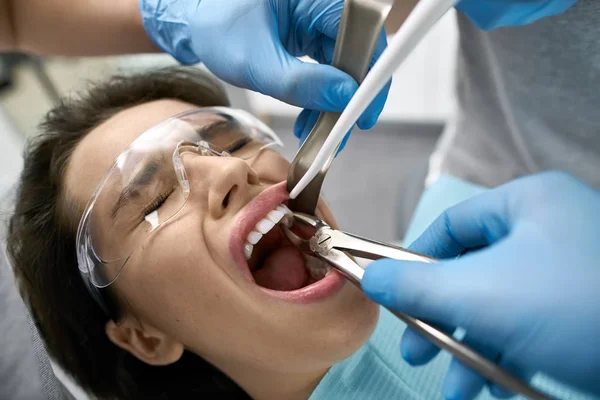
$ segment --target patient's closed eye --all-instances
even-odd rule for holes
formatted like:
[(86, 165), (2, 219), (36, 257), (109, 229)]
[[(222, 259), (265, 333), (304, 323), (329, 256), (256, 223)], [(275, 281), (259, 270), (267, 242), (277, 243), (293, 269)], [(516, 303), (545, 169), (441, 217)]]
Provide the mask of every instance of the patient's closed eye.
[(111, 216), (113, 220), (117, 219), (119, 212), (135, 199), (139, 199), (143, 189), (146, 189), (154, 184), (161, 171), (163, 163), (161, 160), (151, 160), (138, 172), (134, 178), (130, 180), (128, 184), (123, 188), (119, 196), (112, 209)]
[(170, 192), (166, 193), (159, 194), (159, 196), (154, 199), (148, 206), (146, 206), (143, 212), (143, 217), (147, 216), (153, 212), (156, 211), (165, 203), (169, 196), (173, 191), (171, 190)]

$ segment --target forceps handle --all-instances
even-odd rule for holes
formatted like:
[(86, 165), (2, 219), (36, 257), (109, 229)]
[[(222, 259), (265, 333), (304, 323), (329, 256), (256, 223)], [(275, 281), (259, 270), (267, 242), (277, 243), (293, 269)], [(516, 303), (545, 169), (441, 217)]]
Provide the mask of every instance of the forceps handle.
[[(388, 308), (389, 311), (415, 331), (438, 347), (447, 351), (465, 365), (471, 368), (489, 380), (512, 392), (523, 395), (533, 400), (552, 400), (552, 398), (513, 376), (502, 368), (444, 332), (427, 323), (403, 313)], [(365, 238), (345, 232), (332, 229), (327, 229), (320, 240), (322, 244), (331, 248), (324, 258), (337, 267), (345, 276), (362, 290), (361, 282), (365, 270), (343, 253), (345, 252), (358, 257), (370, 259), (390, 258), (400, 260), (434, 263), (436, 259), (389, 244)]]
[[(345, 0), (333, 55), (332, 65), (350, 75), (360, 84), (367, 74), (379, 38), (382, 32), (384, 22), (394, 2), (390, 0)], [(292, 161), (287, 182), (287, 190), (291, 191), (310, 167), (319, 151), (341, 114), (332, 112), (321, 112), (312, 130)], [(325, 176), (335, 156), (335, 151), (329, 158), (319, 173), (296, 198), (289, 201), (289, 209), (312, 215), (315, 211)]]
[(545, 394), (534, 388), (522, 380), (518, 379), (496, 364), (474, 351), (469, 347), (436, 328), (418, 319), (412, 317), (400, 312), (386, 308), (393, 314), (402, 321), (409, 327), (438, 347), (447, 351), (463, 364), (474, 370), (492, 382), (514, 393), (519, 394), (534, 400), (553, 400), (553, 398)]
[(433, 263), (437, 261), (436, 259), (417, 253), (408, 250), (403, 248), (386, 243), (362, 237), (349, 233), (332, 229), (326, 233), (332, 237), (332, 247), (342, 250), (354, 256), (373, 260), (377, 260), (383, 258), (390, 258), (398, 260), (412, 261), (429, 263)]

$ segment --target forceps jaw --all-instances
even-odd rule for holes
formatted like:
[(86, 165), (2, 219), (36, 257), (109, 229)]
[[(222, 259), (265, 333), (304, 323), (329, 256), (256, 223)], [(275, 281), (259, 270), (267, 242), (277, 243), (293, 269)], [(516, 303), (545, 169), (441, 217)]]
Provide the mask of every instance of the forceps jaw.
[(290, 226), (283, 225), (283, 231), (292, 244), (305, 253), (315, 256), (325, 261), (332, 266), (353, 283), (359, 287), (365, 270), (350, 257), (342, 251), (334, 248), (332, 233), (337, 232), (324, 222), (313, 216), (301, 213), (294, 213), (294, 218), (316, 229), (316, 231), (311, 238), (307, 240), (300, 237), (290, 230)]
[(423, 255), (411, 252), (405, 249), (388, 244), (364, 238), (331, 228), (328, 224), (314, 216), (294, 211), (294, 219), (316, 229), (312, 237), (308, 240), (300, 238), (287, 227), (284, 227), (284, 232), (290, 241), (304, 252), (322, 259), (335, 268), (354, 284), (360, 287), (365, 268), (356, 262), (351, 256), (374, 260), (385, 258), (392, 258), (400, 260), (427, 262), (434, 262), (434, 260)]
[(316, 229), (314, 236), (310, 239), (309, 243), (313, 252), (323, 254), (334, 249), (346, 252), (354, 256), (374, 260), (385, 258), (391, 258), (399, 260), (413, 261), (429, 263), (437, 261), (430, 257), (393, 245), (365, 238), (345, 232), (334, 229), (318, 218), (310, 215), (298, 212), (294, 212), (295, 219)]

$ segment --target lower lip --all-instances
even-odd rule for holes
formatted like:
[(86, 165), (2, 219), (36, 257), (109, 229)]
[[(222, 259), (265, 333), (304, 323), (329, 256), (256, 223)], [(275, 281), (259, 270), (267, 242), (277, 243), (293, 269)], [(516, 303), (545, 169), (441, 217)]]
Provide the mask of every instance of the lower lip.
[(271, 296), (290, 302), (302, 304), (308, 304), (320, 301), (331, 296), (340, 291), (346, 282), (346, 279), (337, 271), (332, 269), (324, 278), (305, 287), (291, 291), (277, 291), (258, 286), (261, 290)]

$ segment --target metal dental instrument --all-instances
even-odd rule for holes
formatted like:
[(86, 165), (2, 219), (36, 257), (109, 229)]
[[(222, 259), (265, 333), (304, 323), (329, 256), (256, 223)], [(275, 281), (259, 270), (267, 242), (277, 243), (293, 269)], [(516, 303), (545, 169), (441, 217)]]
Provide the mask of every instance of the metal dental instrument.
[[(441, 17), (455, 4), (457, 0), (420, 0), (409, 15), (372, 68), (333, 127), (323, 134), (326, 138), (325, 142), (321, 141), (309, 142), (310, 136), (303, 147), (311, 147), (304, 151), (312, 155), (302, 160), (302, 176), (294, 175), (293, 179), (288, 178), (288, 189), (291, 199), (298, 199), (300, 204), (307, 202), (306, 198), (316, 200), (318, 196), (317, 185), (313, 185), (314, 180), (321, 182), (342, 140), (371, 102), (390, 79), (394, 72)], [(306, 162), (310, 159), (313, 164), (306, 168)], [(303, 212), (314, 213), (307, 209), (296, 209)]]
[[(368, 70), (379, 38), (382, 32), (384, 22), (392, 7), (394, 0), (345, 0), (333, 57), (332, 65), (349, 74), (359, 83), (363, 80)], [(291, 165), (288, 177), (287, 186), (288, 191), (292, 190), (312, 164), (319, 150), (323, 145), (339, 117), (340, 113), (324, 112), (319, 117), (308, 137), (297, 153)], [(310, 214), (314, 213), (321, 190), (323, 181), (336, 152), (333, 152), (321, 166), (318, 173), (306, 187), (303, 193), (289, 203), (289, 207), (293, 210)]]
[[(284, 231), (290, 242), (305, 253), (319, 258), (325, 261), (341, 273), (361, 290), (361, 282), (365, 269), (355, 262), (349, 255), (372, 260), (387, 258), (428, 263), (435, 263), (435, 259), (389, 244), (372, 240), (334, 229), (321, 220), (313, 216), (294, 212), (295, 220), (308, 225), (316, 229), (314, 235), (308, 240), (299, 237), (284, 225)], [(462, 363), (476, 371), (486, 378), (510, 391), (535, 400), (551, 400), (552, 398), (513, 376), (496, 364), (471, 349), (451, 336), (423, 321), (393, 310), (389, 310), (408, 326), (440, 348), (446, 350)]]

